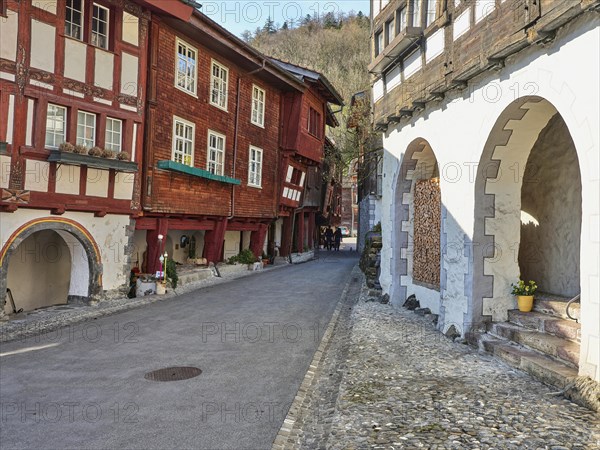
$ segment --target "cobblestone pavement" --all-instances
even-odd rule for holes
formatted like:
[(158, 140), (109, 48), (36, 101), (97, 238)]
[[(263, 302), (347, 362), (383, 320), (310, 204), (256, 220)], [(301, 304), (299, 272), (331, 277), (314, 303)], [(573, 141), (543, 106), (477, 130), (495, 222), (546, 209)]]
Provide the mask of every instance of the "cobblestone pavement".
[[(348, 315), (340, 314), (335, 332), (327, 344), (321, 363), (314, 370), (314, 379), (307, 391), (284, 448), (360, 449), (365, 448), (400, 449), (600, 449), (600, 415), (578, 406), (561, 397), (550, 388), (488, 356), (459, 343), (454, 343), (436, 331), (431, 321), (406, 310), (371, 302), (365, 303), (366, 293), (363, 289), (359, 300)], [(333, 397), (337, 397), (335, 410), (331, 404)]]

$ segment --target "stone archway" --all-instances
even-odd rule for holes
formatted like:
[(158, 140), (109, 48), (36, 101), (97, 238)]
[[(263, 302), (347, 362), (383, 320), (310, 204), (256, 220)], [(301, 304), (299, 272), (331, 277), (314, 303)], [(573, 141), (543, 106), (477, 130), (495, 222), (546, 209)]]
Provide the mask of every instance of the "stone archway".
[(540, 290), (563, 296), (574, 296), (580, 290), (579, 267), (581, 232), (581, 176), (576, 149), (568, 129), (561, 115), (551, 103), (541, 97), (523, 97), (505, 109), (496, 122), (485, 145), (479, 166), (475, 186), (475, 210), (473, 274), (473, 301), (469, 311), (471, 323), (476, 324), (488, 320), (507, 321), (508, 310), (514, 308), (514, 299), (510, 292), (510, 285), (521, 276), (538, 282)]
[[(41, 218), (26, 223), (13, 232), (0, 251), (0, 308), (0, 315), (2, 315), (6, 301), (8, 278), (12, 258), (18, 254), (20, 245), (29, 240), (46, 235), (45, 239), (51, 239), (50, 244), (59, 248), (68, 248), (68, 254), (63, 254), (63, 263), (68, 258), (70, 267), (69, 282), (67, 294), (69, 301), (78, 300), (88, 300), (100, 292), (102, 285), (102, 267), (100, 251), (92, 236), (82, 225), (69, 219)], [(42, 250), (34, 247), (34, 252)]]
[[(425, 139), (419, 138), (409, 144), (403, 157), (397, 179), (394, 208), (394, 255), (391, 261), (393, 288), (391, 297), (394, 304), (401, 304), (409, 294), (416, 294), (420, 301), (422, 307), (427, 307), (437, 314), (440, 308), (441, 260), (441, 249), (443, 237), (441, 226), (443, 210), (439, 185), (439, 171), (437, 159), (429, 143)], [(415, 199), (419, 210), (419, 195), (431, 196), (435, 205), (427, 202), (422, 203), (422, 211), (432, 215), (420, 223), (420, 214), (415, 215)], [(422, 277), (427, 273), (434, 276), (430, 278)]]

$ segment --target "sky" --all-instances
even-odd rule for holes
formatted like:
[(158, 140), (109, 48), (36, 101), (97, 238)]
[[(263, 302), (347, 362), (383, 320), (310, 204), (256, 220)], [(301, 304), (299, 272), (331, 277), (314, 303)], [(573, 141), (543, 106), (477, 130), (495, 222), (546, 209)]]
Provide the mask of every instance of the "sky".
[(317, 15), (321, 16), (329, 12), (339, 12), (362, 11), (365, 15), (369, 16), (369, 0), (252, 0), (197, 0), (202, 6), (201, 11), (209, 17), (219, 23), (231, 32), (239, 36), (246, 30), (254, 31), (258, 27), (262, 27), (270, 16), (276, 24), (282, 25), (287, 20), (289, 24), (298, 24), (299, 20), (309, 14), (313, 17)]

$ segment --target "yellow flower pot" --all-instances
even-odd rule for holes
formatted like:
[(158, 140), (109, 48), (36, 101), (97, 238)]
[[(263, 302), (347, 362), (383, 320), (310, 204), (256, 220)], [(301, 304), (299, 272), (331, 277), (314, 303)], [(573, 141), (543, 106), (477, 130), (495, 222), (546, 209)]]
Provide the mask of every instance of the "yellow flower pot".
[(533, 304), (534, 296), (532, 295), (527, 296), (519, 295), (517, 297), (518, 307), (519, 311), (524, 312), (530, 312), (533, 308)]

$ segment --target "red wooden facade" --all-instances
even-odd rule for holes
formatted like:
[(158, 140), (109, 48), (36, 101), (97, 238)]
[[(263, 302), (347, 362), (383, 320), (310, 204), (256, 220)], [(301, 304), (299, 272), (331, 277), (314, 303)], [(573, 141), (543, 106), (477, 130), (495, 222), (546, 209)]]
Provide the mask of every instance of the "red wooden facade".
[[(317, 236), (316, 219), (322, 212), (323, 195), (312, 196), (308, 191), (313, 191), (322, 184), (320, 173), (322, 165), (326, 140), (325, 126), (337, 126), (337, 122), (328, 106), (329, 103), (342, 106), (343, 102), (341, 97), (322, 74), (293, 64), (273, 59), (274, 62), (300, 79), (306, 87), (305, 92), (285, 94), (282, 103), (282, 127), (280, 175), (282, 182), (279, 204), (279, 214), (284, 220), (280, 253), (285, 256), (295, 251), (302, 253), (305, 248), (312, 249)], [(316, 168), (309, 177), (311, 168)]]
[[(164, 250), (164, 241), (159, 244), (158, 235), (168, 236), (169, 230), (205, 230), (203, 256), (211, 262), (223, 260), (223, 245), (226, 231), (251, 231), (250, 248), (257, 256), (261, 254), (268, 227), (278, 216), (280, 108), (283, 97), (300, 94), (305, 87), (302, 83), (196, 10), (187, 22), (162, 14), (153, 14), (150, 33), (149, 90), (142, 193), (143, 215), (137, 222), (137, 229), (146, 230), (147, 260), (155, 263), (149, 265), (148, 272), (156, 269), (158, 257)], [(256, 179), (256, 165), (260, 166), (260, 181)], [(215, 93), (215, 82), (221, 87)], [(260, 153), (260, 164), (255, 160)], [(215, 152), (221, 155), (215, 160)]]
[[(258, 256), (262, 251), (269, 228), (279, 217), (284, 218), (281, 251), (283, 255), (291, 252), (294, 232), (298, 243), (315, 234), (315, 218), (323, 206), (306, 195), (309, 168), (321, 168), (326, 124), (336, 125), (327, 103), (341, 104), (340, 97), (321, 74), (265, 57), (185, 2), (154, 0), (5, 0), (6, 11), (1, 11), (2, 48), (0, 54), (0, 137), (1, 193), (0, 210), (5, 214), (33, 207), (42, 216), (86, 213), (84, 227), (98, 229), (98, 240), (112, 233), (107, 219), (101, 224), (93, 219), (112, 215), (136, 219), (135, 229), (145, 233), (147, 272), (157, 271), (166, 240), (170, 231), (203, 231), (203, 256), (214, 263), (223, 260), (226, 232), (240, 232), (240, 240)], [(86, 154), (92, 148), (115, 150), (122, 158), (99, 157)], [(123, 272), (111, 273), (111, 286), (118, 284)], [(80, 145), (76, 152), (67, 151), (66, 143)]]
[[(147, 47), (148, 11), (144, 2), (104, 0), (82, 0), (78, 32), (66, 32), (67, 0), (43, 1), (8, 1), (2, 28), (2, 54), (0, 59), (0, 153), (4, 156), (2, 170), (9, 178), (2, 190), (1, 211), (10, 212), (23, 208), (50, 209), (53, 214), (61, 215), (68, 211), (94, 212), (99, 217), (108, 213), (129, 214), (139, 207), (139, 182), (136, 165), (111, 162), (99, 159), (88, 165), (84, 158), (50, 158), (51, 150), (57, 155), (60, 142), (76, 143), (78, 139), (78, 112), (84, 112), (93, 123), (93, 136), (89, 146), (105, 147), (107, 120), (119, 124), (119, 132), (113, 135), (115, 148), (130, 154), (130, 160), (141, 160), (143, 130)], [(58, 132), (54, 145), (49, 146), (46, 138), (49, 108), (58, 109), (64, 132)], [(107, 27), (94, 34), (92, 24), (94, 11), (101, 11)], [(97, 184), (93, 184), (95, 176), (106, 178), (108, 189), (96, 193)], [(66, 184), (65, 178), (75, 173), (67, 167), (77, 168), (77, 183)], [(130, 184), (129, 195), (123, 193), (118, 182)], [(64, 167), (61, 174), (57, 171), (60, 166)]]

